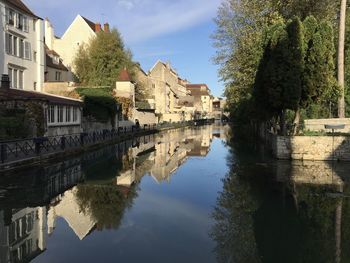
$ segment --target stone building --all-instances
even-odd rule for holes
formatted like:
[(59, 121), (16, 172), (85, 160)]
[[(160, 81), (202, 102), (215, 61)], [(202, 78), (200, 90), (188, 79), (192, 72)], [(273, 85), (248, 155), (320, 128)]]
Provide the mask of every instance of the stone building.
[(202, 118), (212, 118), (213, 108), (213, 97), (209, 88), (206, 84), (187, 84), (187, 89), (191, 94), (194, 98), (194, 106), (196, 113), (196, 117), (197, 119)]
[[(0, 90), (0, 107), (1, 111), (23, 110), (25, 118), (30, 128), (26, 132), (28, 137), (61, 135), (68, 134), (81, 133), (82, 109), (83, 104), (81, 100), (69, 99), (64, 97), (33, 91), (14, 89), (10, 88), (10, 83), (7, 75), (3, 75)], [(5, 116), (2, 118), (10, 117), (12, 116)]]
[(43, 22), (41, 18), (36, 15), (20, 0), (0, 0), (0, 13), (2, 14), (0, 20), (0, 75), (4, 74), (9, 75), (11, 83), (11, 88), (19, 89), (23, 89), (35, 91), (41, 91), (44, 80), (44, 41)]
[(68, 68), (64, 65), (62, 59), (61, 59), (59, 54), (53, 50), (48, 49), (47, 45), (45, 48), (45, 82), (46, 83), (68, 82), (69, 72)]
[(135, 83), (132, 82), (131, 78), (127, 69), (123, 69), (120, 73), (116, 83), (115, 96), (123, 101), (129, 101), (129, 105), (127, 106), (122, 103), (122, 107), (129, 107), (128, 109), (122, 108), (119, 112), (119, 114), (117, 122), (119, 127), (129, 127), (139, 123), (141, 128), (145, 125), (149, 125), (156, 124), (157, 120), (154, 107), (147, 102), (146, 104), (136, 102), (135, 87)]
[(171, 67), (170, 63), (164, 63), (158, 60), (155, 65), (151, 69), (148, 75), (152, 82), (152, 87), (151, 91), (155, 101), (155, 110), (159, 117), (159, 122), (176, 122), (188, 120), (191, 120), (194, 109), (191, 104), (191, 100), (190, 95), (186, 88), (186, 81), (181, 79), (175, 70)]

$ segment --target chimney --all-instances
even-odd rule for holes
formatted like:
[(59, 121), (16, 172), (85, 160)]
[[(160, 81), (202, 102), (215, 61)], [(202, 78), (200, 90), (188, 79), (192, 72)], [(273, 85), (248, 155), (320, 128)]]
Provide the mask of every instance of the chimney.
[(96, 23), (95, 26), (95, 32), (97, 33), (101, 31), (102, 29), (101, 24), (100, 23)]
[(109, 23), (105, 23), (104, 26), (104, 32), (109, 33), (110, 32), (110, 28)]
[(4, 89), (9, 89), (10, 87), (10, 82), (9, 75), (3, 74), (1, 80), (1, 88)]

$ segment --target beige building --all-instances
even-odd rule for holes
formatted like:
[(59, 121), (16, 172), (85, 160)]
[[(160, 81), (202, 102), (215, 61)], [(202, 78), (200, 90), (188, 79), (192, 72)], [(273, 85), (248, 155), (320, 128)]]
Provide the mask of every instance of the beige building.
[(194, 105), (196, 113), (196, 118), (212, 118), (213, 108), (213, 99), (214, 99), (209, 88), (206, 84), (187, 84), (187, 89), (191, 94), (194, 98)]
[[(145, 125), (149, 125), (156, 124), (157, 122), (155, 111), (154, 107), (150, 106), (150, 104), (145, 105), (142, 103), (136, 103), (135, 87), (135, 83), (133, 83), (127, 69), (123, 69), (120, 73), (119, 77), (117, 78), (115, 91), (114, 92), (115, 96), (124, 99), (129, 99), (131, 103), (129, 110), (127, 111), (124, 109), (120, 109), (117, 122), (118, 128), (123, 127), (129, 127), (134, 125), (138, 123), (142, 129)], [(130, 111), (130, 114), (125, 114), (125, 113)]]
[(192, 119), (194, 111), (193, 105), (191, 103), (192, 100), (189, 93), (186, 88), (186, 81), (181, 79), (175, 70), (171, 67), (170, 63), (164, 63), (158, 60), (155, 65), (151, 69), (148, 75), (152, 83), (151, 93), (154, 98), (155, 102), (155, 110), (159, 117), (159, 122), (176, 122), (188, 120)]
[(45, 21), (45, 43), (49, 50), (55, 51), (61, 58), (63, 63), (69, 70), (68, 80), (73, 82), (74, 78), (74, 69), (73, 62), (79, 48), (81, 45), (88, 44), (91, 39), (95, 37), (98, 32), (102, 31), (109, 31), (109, 24), (105, 24), (103, 30), (101, 24), (95, 23), (84, 17), (80, 15), (78, 15), (63, 35), (62, 37), (57, 37), (54, 30), (53, 26), (47, 18)]
[(67, 82), (68, 80), (69, 75), (69, 71), (67, 67), (63, 64), (63, 62), (58, 53), (53, 50), (51, 50), (46, 47), (46, 52), (45, 50), (46, 55), (45, 60), (45, 83), (60, 82)]

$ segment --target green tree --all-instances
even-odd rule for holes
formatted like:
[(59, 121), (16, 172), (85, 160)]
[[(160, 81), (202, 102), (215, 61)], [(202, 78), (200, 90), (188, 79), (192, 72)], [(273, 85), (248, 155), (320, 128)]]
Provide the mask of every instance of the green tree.
[(339, 5), (338, 1), (326, 0), (266, 0), (262, 1), (258, 0), (224, 0), (218, 11), (217, 17), (215, 21), (217, 25), (217, 29), (213, 37), (214, 42), (217, 52), (214, 61), (221, 67), (219, 72), (221, 79), (225, 85), (225, 94), (228, 100), (228, 106), (232, 114), (235, 118), (235, 113), (240, 112), (239, 108), (242, 103), (251, 100), (252, 93), (256, 75), (260, 62), (264, 54), (264, 30), (275, 23), (282, 22), (286, 23), (295, 16), (299, 16), (302, 19), (310, 15), (314, 15), (318, 19), (324, 19), (331, 22), (334, 27), (336, 24), (337, 12)]
[(82, 45), (78, 51), (73, 63), (76, 76), (82, 84), (90, 86), (106, 86), (113, 87), (120, 72), (125, 67), (131, 70), (134, 65), (130, 51), (125, 48), (123, 41), (119, 33), (115, 28), (109, 32), (100, 31), (96, 37), (92, 39), (88, 45)]
[(306, 108), (313, 103), (319, 103), (326, 101), (336, 100), (338, 93), (338, 89), (336, 84), (335, 73), (334, 54), (335, 54), (333, 26), (328, 22), (322, 22), (318, 24), (317, 19), (310, 17), (304, 21), (305, 29), (305, 36), (307, 50), (305, 56), (305, 68), (303, 76), (303, 81), (301, 107)]

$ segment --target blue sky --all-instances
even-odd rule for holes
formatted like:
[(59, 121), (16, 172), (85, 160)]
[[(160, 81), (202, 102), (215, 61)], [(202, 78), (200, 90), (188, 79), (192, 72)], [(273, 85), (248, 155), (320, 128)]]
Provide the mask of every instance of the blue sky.
[(53, 24), (57, 35), (61, 36), (76, 16), (80, 14), (96, 22), (109, 22), (112, 27), (117, 27), (121, 33), (126, 44), (133, 52), (134, 60), (139, 61), (145, 71), (149, 70), (158, 59), (165, 62), (170, 61), (173, 67), (177, 70), (181, 77), (188, 79), (191, 83), (206, 83), (211, 88), (213, 95), (221, 96), (223, 91), (223, 84), (218, 81), (217, 71), (218, 67), (212, 64), (211, 59), (215, 52), (210, 36), (215, 30), (214, 18), (221, 0), (104, 0), (102, 5), (100, 1), (74, 0), (23, 0), (38, 16), (48, 17)]

